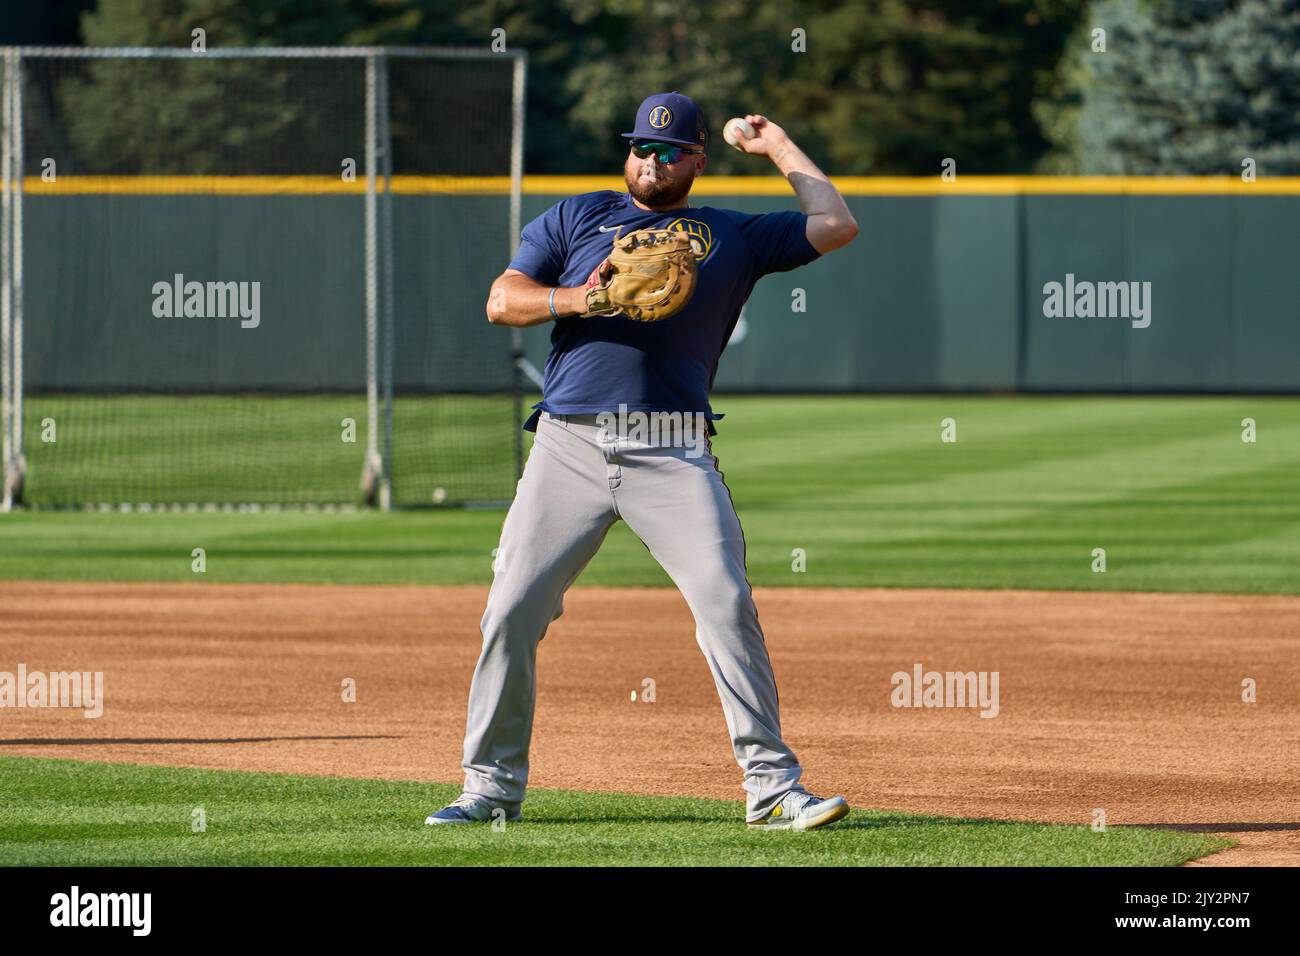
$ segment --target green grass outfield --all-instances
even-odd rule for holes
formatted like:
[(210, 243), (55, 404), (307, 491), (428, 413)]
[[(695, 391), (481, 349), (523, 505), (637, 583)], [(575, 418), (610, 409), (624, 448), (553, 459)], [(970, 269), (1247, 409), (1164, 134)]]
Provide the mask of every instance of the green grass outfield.
[[(29, 466), (25, 499), (39, 506), (77, 506), (85, 502), (226, 502), (363, 504), (359, 481), (367, 445), (367, 409), (365, 393), (305, 395), (30, 395), (24, 405), (25, 451)], [(436, 486), (452, 501), (508, 499), (513, 493), (515, 449), (512, 433), (517, 417), (511, 396), (446, 395), (397, 397), (393, 411), (396, 504), (431, 504)], [(55, 441), (45, 440), (49, 423)], [(351, 420), (351, 435), (345, 435), (346, 420)]]
[[(1300, 399), (1269, 397), (1116, 397), (943, 396), (719, 397), (714, 406), (727, 414), (714, 445), (746, 530), (750, 578), (758, 586), (1038, 588), (1300, 594)], [(0, 517), (0, 579), (193, 581), (191, 549), (207, 549), (207, 582), (486, 583), (503, 513), (499, 508), (392, 513), (162, 514), (20, 513)], [(667, 585), (669, 580), (621, 523), (581, 579), (580, 584)], [(956, 419), (957, 443), (940, 442), (940, 421)], [(1243, 443), (1241, 420), (1256, 420), (1259, 440)], [(1107, 571), (1091, 572), (1093, 548), (1106, 549)], [(792, 572), (792, 551), (806, 552), (806, 573)]]
[[(727, 414), (714, 445), (746, 528), (750, 577), (759, 586), (990, 587), (1300, 593), (1300, 398), (863, 397), (719, 397), (715, 407)], [(523, 824), (431, 830), (422, 819), (457, 793), (454, 786), (175, 769), (0, 756), (0, 864), (657, 864), (1174, 865), (1230, 844), (1204, 835), (1119, 827), (1100, 835), (1085, 827), (934, 818), (864, 810), (816, 834), (752, 833), (742, 825), (742, 803), (531, 790)], [(0, 579), (192, 581), (191, 550), (207, 549), (206, 582), (487, 583), (502, 510), (269, 514), (21, 512), (0, 516)], [(622, 524), (583, 576), (580, 584), (667, 585), (669, 580)], [(940, 442), (940, 421), (951, 416), (957, 423), (957, 443)], [(201, 805), (207, 814), (207, 832), (191, 833), (191, 810)], [(1091, 573), (1093, 548), (1107, 549), (1107, 573)], [(1258, 442), (1241, 442), (1241, 419), (1257, 421)], [(790, 570), (795, 548), (806, 551), (806, 573)]]
[[(525, 805), (525, 820), (495, 832), (490, 825), (430, 828), (423, 818), (459, 794), (458, 786), (0, 757), (0, 866), (113, 865), (618, 865), (641, 866), (720, 865), (944, 865), (1113, 866), (1175, 865), (1231, 845), (1231, 841), (1178, 831), (1112, 827), (1100, 834), (1087, 827), (931, 817), (858, 810), (839, 823), (813, 833), (753, 832), (744, 826), (742, 802), (531, 789)], [(203, 809), (204, 831), (193, 832), (196, 808)]]

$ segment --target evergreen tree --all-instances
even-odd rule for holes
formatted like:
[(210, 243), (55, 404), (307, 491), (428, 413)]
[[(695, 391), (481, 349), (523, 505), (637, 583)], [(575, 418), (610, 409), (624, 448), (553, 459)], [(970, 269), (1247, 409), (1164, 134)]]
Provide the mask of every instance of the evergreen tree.
[(1106, 52), (1086, 54), (1089, 71), (1079, 129), (1084, 171), (1097, 174), (1237, 174), (1245, 157), (1254, 158), (1260, 174), (1300, 174), (1300, 3), (1295, 0), (1112, 0), (1095, 8), (1096, 25), (1106, 29)]
[[(619, 134), (630, 128), (636, 106), (646, 94), (676, 88), (700, 101), (711, 124), (710, 173), (764, 173), (766, 167), (720, 143), (720, 124), (733, 115), (756, 111), (772, 116), (834, 174), (936, 174), (944, 157), (954, 157), (964, 173), (1022, 172), (1031, 169), (1051, 145), (1043, 130), (1070, 124), (1051, 110), (1063, 95), (1058, 66), (1067, 38), (1082, 20), (1083, 0), (713, 0), (707, 3), (652, 0), (99, 0), (97, 10), (83, 18), (83, 40), (92, 45), (188, 45), (193, 27), (203, 26), (210, 46), (379, 44), (488, 46), (497, 27), (505, 30), (507, 47), (529, 51), (526, 170), (539, 173), (617, 172), (627, 151)], [(293, 109), (293, 74), (243, 63), (152, 66), (93, 65), (83, 83), (70, 79), (62, 100), (82, 155), (102, 170), (231, 171), (229, 160), (248, 139), (310, 146), (330, 131), (320, 108)], [(276, 172), (285, 148), (245, 171)], [(143, 138), (122, 131), (160, 128)]]
[(779, 67), (770, 77), (765, 90), (787, 116), (802, 118), (796, 127), (814, 144), (834, 172), (862, 174), (938, 174), (943, 158), (955, 158), (959, 173), (1003, 173), (1029, 170), (1049, 146), (1035, 115), (1035, 102), (1052, 95), (1064, 42), (1082, 17), (1083, 4), (1062, 0), (808, 0), (769, 15), (767, 22), (807, 28), (808, 52)]
[[(363, 100), (359, 69), (321, 61), (290, 63), (274, 60), (105, 59), (81, 61), (32, 61), (34, 121), (43, 121), (40, 133), (65, 146), (63, 170), (74, 173), (134, 172), (143, 174), (298, 173), (337, 173), (341, 155), (360, 155)], [(203, 29), (206, 48), (279, 44), (333, 45), (384, 19), (389, 10), (366, 0), (331, 0), (310, 4), (286, 0), (100, 0), (95, 10), (82, 16), (82, 38), (88, 46), (152, 46), (192, 48), (194, 30)]]

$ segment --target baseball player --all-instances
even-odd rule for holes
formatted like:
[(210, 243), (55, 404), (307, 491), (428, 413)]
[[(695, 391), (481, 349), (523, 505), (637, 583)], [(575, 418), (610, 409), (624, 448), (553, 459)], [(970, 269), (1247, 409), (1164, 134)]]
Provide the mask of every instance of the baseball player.
[[(483, 644), (470, 691), (463, 757), (463, 796), (426, 819), (429, 824), (522, 819), (534, 709), (536, 650), (551, 621), (562, 615), (564, 594), (597, 551), (614, 522), (625, 520), (680, 589), (696, 620), (696, 638), (715, 680), (747, 797), (746, 823), (752, 828), (809, 830), (849, 814), (844, 797), (817, 798), (800, 786), (802, 767), (781, 735), (777, 689), (746, 573), (745, 542), (732, 500), (709, 444), (717, 418), (708, 399), (720, 357), (754, 284), (766, 274), (794, 269), (851, 242), (859, 230), (839, 191), (780, 127), (761, 115), (746, 115), (752, 136), (739, 139), (737, 149), (769, 159), (791, 183), (801, 210), (752, 215), (688, 203), (692, 182), (706, 170), (707, 132), (701, 111), (688, 96), (672, 92), (649, 96), (639, 107), (624, 166), (627, 192), (597, 191), (564, 199), (524, 227), (517, 255), (490, 289), (486, 313), (493, 324), (521, 327), (553, 322), (542, 400), (524, 427), (535, 432), (535, 442), (502, 529), (490, 592), (481, 625)], [(629, 300), (625, 313), (610, 314), (608, 307), (611, 248), (661, 245), (663, 230), (687, 236), (693, 289), (679, 311), (650, 322)], [(683, 272), (663, 284), (680, 292)], [(656, 418), (674, 426), (655, 431)]]

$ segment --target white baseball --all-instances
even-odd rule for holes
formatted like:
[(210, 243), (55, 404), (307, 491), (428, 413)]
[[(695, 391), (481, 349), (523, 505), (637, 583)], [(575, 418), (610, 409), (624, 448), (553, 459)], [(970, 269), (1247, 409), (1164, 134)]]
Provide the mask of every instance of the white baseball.
[(745, 152), (738, 144), (741, 139), (752, 139), (755, 135), (755, 131), (752, 125), (742, 118), (736, 117), (727, 121), (724, 127), (723, 136), (725, 142), (740, 151)]

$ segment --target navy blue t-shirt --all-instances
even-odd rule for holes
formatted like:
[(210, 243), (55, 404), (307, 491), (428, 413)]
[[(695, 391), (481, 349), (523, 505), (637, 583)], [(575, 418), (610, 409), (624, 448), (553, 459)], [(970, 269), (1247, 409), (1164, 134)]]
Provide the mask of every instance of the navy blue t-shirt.
[[(651, 324), (616, 316), (564, 317), (554, 323), (544, 379), (544, 400), (535, 407), (558, 415), (617, 412), (621, 403), (630, 411), (701, 412), (715, 420), (708, 398), (721, 356), (754, 284), (767, 273), (787, 271), (815, 260), (819, 254), (806, 238), (807, 215), (797, 211), (753, 215), (708, 207), (649, 212), (634, 205), (629, 192), (599, 191), (564, 199), (524, 227), (519, 248), (510, 266), (547, 286), (582, 286), (594, 268), (610, 253), (615, 236), (646, 228), (672, 228), (689, 234), (700, 266), (693, 298), (677, 315)], [(538, 413), (524, 427), (534, 429)]]

